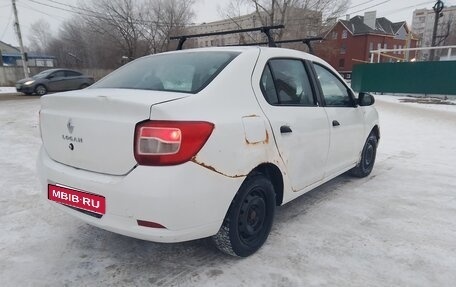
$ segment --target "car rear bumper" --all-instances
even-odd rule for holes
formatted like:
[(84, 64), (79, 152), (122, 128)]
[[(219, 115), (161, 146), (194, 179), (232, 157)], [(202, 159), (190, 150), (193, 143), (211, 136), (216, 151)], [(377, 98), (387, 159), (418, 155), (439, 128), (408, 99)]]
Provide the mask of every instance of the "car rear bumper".
[[(50, 159), (43, 147), (40, 152), (37, 165), (43, 191), (43, 195), (51, 204), (88, 223), (113, 232), (140, 239), (158, 242), (178, 242), (211, 236), (218, 232), (232, 199), (240, 186), (244, 178), (230, 178), (219, 174), (192, 162), (170, 167), (156, 167), (138, 166), (125, 176), (114, 176), (82, 170), (61, 164)], [(50, 201), (47, 194), (48, 184), (58, 184), (99, 195), (104, 196), (106, 200), (106, 212), (100, 219), (61, 204)], [(139, 226), (136, 220), (143, 220), (162, 224), (165, 228), (154, 228)]]

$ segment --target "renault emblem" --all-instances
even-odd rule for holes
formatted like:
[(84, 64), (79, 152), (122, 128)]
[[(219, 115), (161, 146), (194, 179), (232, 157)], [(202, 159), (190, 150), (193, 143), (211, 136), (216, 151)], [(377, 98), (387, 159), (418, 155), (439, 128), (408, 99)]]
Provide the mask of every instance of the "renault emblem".
[(71, 117), (68, 121), (67, 126), (69, 132), (71, 135), (74, 129), (74, 126), (73, 125)]

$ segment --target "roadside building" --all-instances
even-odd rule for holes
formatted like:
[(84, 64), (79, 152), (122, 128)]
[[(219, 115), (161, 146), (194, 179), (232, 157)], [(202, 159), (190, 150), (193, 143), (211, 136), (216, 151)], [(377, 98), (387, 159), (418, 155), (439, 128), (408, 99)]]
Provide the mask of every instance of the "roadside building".
[[(22, 62), (21, 55), (19, 48), (17, 48), (4, 42), (0, 41), (0, 59), (1, 57), (0, 64), (2, 66), (22, 66)], [(56, 57), (39, 53), (35, 53), (31, 52), (32, 53), (27, 53), (28, 63), (28, 67), (55, 67), (56, 63)]]
[[(376, 18), (376, 12), (366, 12), (364, 16), (356, 16), (351, 19), (348, 15), (346, 20), (338, 20), (329, 30), (324, 36), (324, 41), (315, 45), (315, 54), (329, 62), (345, 79), (351, 79), (352, 70), (354, 65), (365, 62), (370, 62), (371, 56), (370, 51), (382, 49), (392, 49), (413, 48), (417, 46), (417, 40), (412, 34), (406, 22), (404, 21), (394, 23), (384, 17), (380, 18)], [(380, 62), (394, 62), (404, 60), (408, 60), (415, 57), (415, 53), (408, 53), (403, 51), (388, 52), (380, 57)], [(376, 55), (375, 62), (379, 61)]]
[[(412, 32), (417, 35), (420, 40), (420, 47), (428, 47), (432, 46), (432, 37), (434, 25), (435, 18), (435, 14), (433, 9), (418, 9), (413, 11), (412, 26)], [(448, 44), (452, 45), (456, 44), (456, 39), (455, 35), (456, 31), (456, 6), (451, 6), (444, 8), (439, 19), (439, 23), (437, 33), (437, 41), (440, 42), (442, 38), (440, 38), (448, 33), (450, 43), (439, 43), (442, 44)], [(422, 59), (428, 59), (430, 52), (425, 49), (422, 53)]]
[[(282, 40), (303, 38), (316, 36), (321, 32), (322, 24), (322, 16), (321, 12), (297, 8), (289, 7), (285, 18), (283, 31), (274, 30), (275, 38), (277, 38), (277, 33), (281, 33)], [(280, 19), (276, 19), (276, 23), (270, 23), (267, 13), (262, 12), (258, 13), (254, 12), (243, 16), (217, 21), (194, 26), (190, 26), (186, 28), (186, 34), (199, 34), (251, 28), (262, 27), (264, 22), (267, 25), (275, 25), (281, 22)], [(267, 42), (267, 39), (263, 33), (259, 32), (243, 33), (211, 36), (189, 39), (187, 45), (190, 47), (200, 47), (223, 46), (245, 44), (252, 43)], [(297, 49), (304, 49), (304, 44), (298, 44)]]

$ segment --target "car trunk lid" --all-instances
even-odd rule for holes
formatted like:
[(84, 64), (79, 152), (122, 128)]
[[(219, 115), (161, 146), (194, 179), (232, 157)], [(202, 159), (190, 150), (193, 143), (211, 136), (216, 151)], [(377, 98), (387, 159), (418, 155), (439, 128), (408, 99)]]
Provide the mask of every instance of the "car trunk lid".
[(134, 135), (136, 123), (150, 119), (150, 110), (153, 105), (178, 99), (189, 96), (189, 94), (168, 92), (125, 89), (88, 89), (84, 90), (44, 96), (41, 100), (40, 122), (41, 134), (45, 150), (52, 159), (63, 164), (77, 168), (106, 174), (119, 175), (127, 174), (137, 164), (134, 155)]

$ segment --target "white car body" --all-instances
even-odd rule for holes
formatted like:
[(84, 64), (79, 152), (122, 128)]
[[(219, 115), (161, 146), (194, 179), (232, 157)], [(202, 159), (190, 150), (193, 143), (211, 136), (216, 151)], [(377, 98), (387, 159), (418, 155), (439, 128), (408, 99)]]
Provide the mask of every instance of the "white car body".
[[(88, 223), (110, 231), (137, 238), (158, 242), (177, 242), (212, 236), (218, 232), (234, 197), (247, 176), (255, 170), (267, 170), (276, 189), (278, 206), (284, 204), (331, 179), (355, 167), (359, 162), (365, 141), (371, 132), (378, 132), (378, 114), (373, 106), (329, 107), (274, 106), (267, 102), (259, 84), (267, 62), (274, 58), (299, 59), (308, 63), (317, 63), (327, 68), (343, 82), (342, 78), (326, 62), (312, 55), (288, 49), (247, 47), (197, 49), (166, 53), (204, 53), (210, 51), (234, 51), (239, 53), (204, 89), (194, 94), (140, 90), (92, 88), (78, 91), (43, 96), (41, 100), (40, 123), (43, 146), (39, 154), (38, 167), (44, 197), (48, 198), (48, 185), (53, 184), (102, 196), (106, 199), (106, 212), (99, 218), (91, 216), (62, 204), (50, 201), (55, 206)], [(177, 121), (206, 121), (214, 124), (214, 128), (206, 143), (192, 159), (182, 164), (165, 166), (152, 166), (138, 165), (134, 154), (135, 126), (144, 120)], [(166, 228), (154, 228), (138, 225), (138, 220), (156, 222)], [(280, 133), (281, 126), (289, 126), (293, 133)], [(333, 126), (332, 122), (337, 120), (341, 126)], [(74, 150), (67, 148), (72, 143)]]

